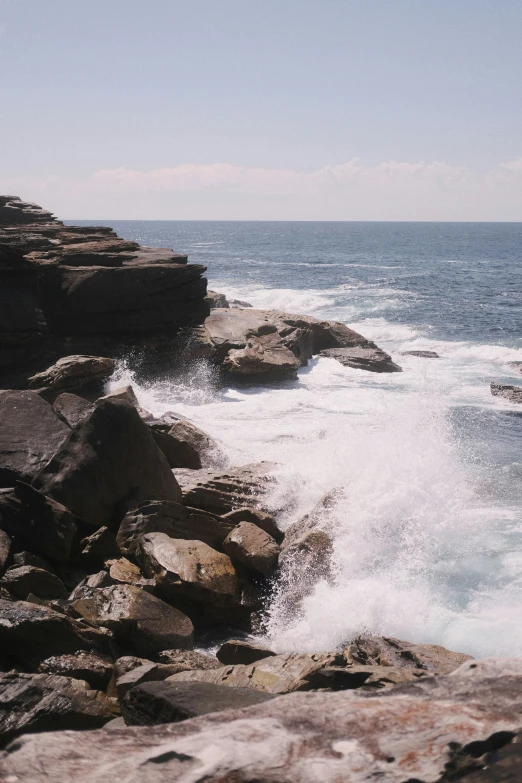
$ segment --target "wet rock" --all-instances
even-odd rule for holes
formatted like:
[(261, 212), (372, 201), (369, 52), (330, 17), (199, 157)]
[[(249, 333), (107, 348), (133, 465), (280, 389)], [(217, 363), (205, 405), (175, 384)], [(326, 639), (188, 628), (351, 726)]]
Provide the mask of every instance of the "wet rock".
[(340, 348), (326, 349), (320, 352), (320, 356), (335, 359), (343, 365), (351, 368), (381, 373), (401, 372), (402, 370), (391, 358), (387, 353), (375, 347), (369, 347), (355, 346), (348, 348)]
[(184, 671), (194, 669), (216, 669), (221, 665), (216, 658), (205, 654), (195, 650), (183, 651), (185, 650), (167, 650), (160, 652), (157, 656), (157, 660), (161, 663), (167, 664), (178, 667), (178, 671)]
[(417, 350), (412, 350), (408, 351), (404, 351), (401, 355), (408, 356), (414, 356), (420, 358), (440, 358), (439, 354), (433, 351)]
[(265, 575), (272, 573), (277, 566), (280, 547), (270, 535), (255, 525), (249, 522), (241, 522), (227, 537), (223, 544), (223, 550), (231, 558), (232, 562), (241, 564), (248, 570), (254, 573)]
[(422, 644), (415, 644), (389, 637), (367, 636), (359, 636), (345, 649), (344, 654), (348, 663), (376, 666), (394, 667), (400, 669), (412, 669), (427, 673), (449, 674), (466, 661), (472, 660), (472, 656), (464, 653), (454, 652), (438, 645)]
[(221, 308), (228, 308), (229, 304), (225, 295), (211, 290), (207, 290), (207, 294), (204, 300), (209, 304), (210, 309)]
[(65, 506), (24, 483), (19, 482), (13, 490), (0, 491), (0, 528), (11, 537), (16, 548), (29, 550), (53, 561), (62, 562), (69, 560), (77, 528), (74, 516)]
[(271, 657), (276, 655), (276, 653), (265, 647), (249, 641), (239, 640), (229, 640), (222, 645), (216, 654), (217, 659), (222, 665), (249, 664), (254, 663), (265, 658)]
[(257, 661), (253, 664), (223, 666), (219, 669), (207, 671), (189, 671), (176, 674), (169, 678), (168, 682), (181, 682), (185, 681), (213, 683), (233, 687), (251, 688), (273, 694), (283, 694), (301, 690), (308, 690), (314, 687), (313, 682), (313, 677), (319, 670), (342, 661), (338, 655), (326, 653), (324, 654), (287, 654), (270, 656)]
[(88, 417), (94, 408), (94, 404), (77, 395), (67, 392), (63, 392), (57, 396), (53, 403), (53, 410), (60, 419), (71, 428), (75, 427), (84, 419)]
[(8, 569), (0, 581), (0, 585), (7, 589), (10, 593), (17, 597), (25, 600), (29, 594), (33, 594), (38, 597), (49, 600), (54, 599), (67, 598), (68, 592), (63, 583), (57, 576), (43, 569), (32, 566), (15, 566)]
[(140, 418), (136, 410), (125, 402), (106, 400), (97, 404), (90, 416), (84, 420), (72, 431), (64, 444), (38, 476), (37, 485), (46, 494), (65, 504), (85, 522), (93, 525), (111, 527), (118, 524), (125, 511), (124, 505), (150, 499), (179, 501), (181, 494), (177, 483), (163, 455), (157, 447), (147, 427)]
[(121, 522), (117, 536), (117, 542), (123, 554), (134, 557), (140, 540), (145, 533), (165, 533), (169, 538), (201, 541), (216, 549), (221, 547), (226, 537), (233, 528), (234, 524), (202, 510), (190, 508), (179, 503), (164, 501), (151, 501), (129, 511)]
[(89, 690), (87, 683), (75, 679), (45, 674), (25, 674), (9, 672), (0, 675), (0, 744), (4, 745), (22, 733), (56, 731), (62, 729), (71, 729), (75, 730), (99, 728), (114, 716), (106, 699), (100, 692)]
[(51, 657), (41, 662), (37, 672), (68, 677), (85, 681), (95, 690), (105, 691), (111, 679), (114, 667), (110, 658), (91, 652), (79, 652), (71, 654)]
[(513, 403), (522, 403), (522, 387), (514, 385), (505, 385), (491, 382), (490, 387), (492, 395), (501, 397)]
[(274, 697), (271, 695), (244, 688), (229, 688), (214, 684), (195, 682), (188, 683), (160, 682), (149, 682), (145, 684), (140, 684), (128, 692), (122, 703), (121, 707), (125, 721), (129, 725), (158, 725), (164, 723), (174, 723), (210, 713), (241, 709), (266, 702)]
[(28, 387), (32, 389), (51, 389), (55, 391), (76, 391), (102, 383), (113, 373), (116, 364), (115, 360), (110, 358), (79, 355), (74, 355), (61, 358), (53, 365), (46, 370), (28, 378)]
[(266, 510), (264, 506), (268, 489), (273, 480), (270, 475), (274, 463), (261, 462), (221, 471), (206, 470), (196, 471), (176, 471), (175, 473), (183, 494), (183, 503), (189, 507), (200, 508), (215, 514), (225, 514), (233, 510), (247, 506), (262, 510)]
[(157, 444), (165, 455), (171, 468), (188, 468), (192, 470), (198, 470), (204, 467), (223, 467), (228, 463), (225, 455), (216, 441), (190, 421), (173, 413), (167, 413), (158, 419), (152, 419), (148, 423)]
[(279, 545), (284, 540), (284, 533), (278, 528), (274, 517), (259, 510), (247, 507), (243, 507), (222, 515), (221, 518), (227, 522), (236, 525), (242, 522), (248, 522), (253, 524), (260, 528), (270, 535)]
[(165, 649), (177, 648), (188, 649), (193, 648), (193, 626), (188, 617), (163, 601), (132, 585), (117, 585), (98, 589), (84, 588), (83, 597), (75, 599), (72, 605), (74, 611), (92, 625), (105, 627), (112, 631), (117, 639), (139, 656), (153, 655)]
[(0, 529), (0, 576), (4, 573), (9, 557), (11, 546), (11, 539), (4, 531)]
[(35, 391), (0, 391), (0, 487), (12, 487), (17, 480), (31, 482), (64, 442), (70, 431), (54, 412), (52, 406)]

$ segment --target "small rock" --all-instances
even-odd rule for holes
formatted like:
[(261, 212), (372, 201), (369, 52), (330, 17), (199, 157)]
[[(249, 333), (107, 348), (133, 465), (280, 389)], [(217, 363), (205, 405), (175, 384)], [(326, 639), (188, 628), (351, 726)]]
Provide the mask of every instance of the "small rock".
[(440, 358), (439, 354), (433, 351), (415, 350), (408, 351), (404, 351), (401, 355), (408, 356), (412, 356), (420, 358)]
[(109, 575), (115, 584), (129, 584), (141, 588), (147, 592), (152, 593), (155, 589), (155, 580), (144, 578), (139, 568), (124, 557), (121, 557), (115, 560), (109, 561), (106, 564), (109, 569)]
[(138, 412), (140, 416), (144, 421), (148, 421), (154, 419), (151, 413), (141, 407), (131, 384), (115, 389), (106, 395), (100, 398), (96, 401), (96, 405), (105, 400), (117, 400), (126, 402), (134, 407)]
[(402, 669), (413, 669), (427, 673), (449, 674), (472, 657), (464, 653), (454, 652), (438, 645), (420, 644), (415, 644), (389, 637), (369, 636), (359, 636), (344, 650), (344, 657), (349, 664), (360, 664), (374, 666), (384, 666)]
[(254, 663), (265, 658), (271, 657), (276, 655), (276, 653), (267, 648), (249, 641), (237, 640), (229, 640), (222, 645), (216, 654), (217, 659), (222, 665), (250, 664)]
[(267, 575), (273, 572), (277, 566), (280, 547), (270, 535), (255, 525), (249, 522), (241, 522), (227, 537), (223, 544), (223, 549), (233, 562), (237, 562), (252, 572)]
[(31, 593), (38, 597), (49, 600), (51, 599), (66, 598), (68, 594), (64, 584), (56, 575), (37, 567), (31, 566), (16, 566), (8, 569), (0, 581), (1, 585), (14, 595), (24, 600)]
[(178, 667), (173, 665), (148, 662), (136, 667), (122, 675), (116, 681), (116, 690), (118, 698), (121, 701), (130, 689), (147, 682), (163, 681), (168, 677), (178, 672)]
[(166, 413), (161, 418), (152, 420), (148, 423), (157, 444), (163, 452), (167, 459), (171, 468), (186, 468), (194, 470), (198, 470), (204, 467), (223, 467), (228, 463), (225, 455), (217, 442), (207, 434), (187, 419), (172, 413)]
[(522, 361), (513, 361), (507, 363), (510, 368), (522, 374)]
[(117, 559), (120, 555), (120, 551), (114, 533), (108, 527), (103, 526), (89, 536), (83, 539), (80, 543), (82, 559), (89, 562), (104, 562), (109, 559)]
[(221, 308), (228, 308), (229, 304), (225, 295), (211, 290), (207, 290), (207, 294), (204, 300), (209, 304), (210, 309)]

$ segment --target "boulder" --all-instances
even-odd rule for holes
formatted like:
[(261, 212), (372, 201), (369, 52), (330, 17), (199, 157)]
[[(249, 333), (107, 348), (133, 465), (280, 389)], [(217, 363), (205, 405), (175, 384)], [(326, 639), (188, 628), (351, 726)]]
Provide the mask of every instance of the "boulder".
[(491, 382), (490, 387), (492, 395), (501, 397), (513, 403), (522, 403), (522, 387), (514, 385), (505, 385)]
[[(518, 783), (522, 761), (520, 723), (522, 668), (521, 659), (492, 659), (480, 662), (471, 670), (465, 665), (449, 676), (426, 677), (414, 682), (370, 694), (353, 691), (334, 693), (293, 693), (265, 704), (206, 715), (178, 724), (136, 727), (115, 731), (66, 732), (22, 737), (0, 759), (0, 776), (11, 776), (34, 783), (48, 783), (50, 768), (55, 778), (74, 783), (86, 783), (94, 778), (103, 779), (109, 769), (113, 779), (145, 779), (150, 783), (172, 780), (185, 783), (204, 778), (210, 783), (227, 780), (296, 783), (367, 783), (371, 780), (393, 783), (420, 781), (424, 783), (448, 783), (457, 779), (469, 783)], [(146, 684), (143, 689), (160, 688), (159, 684)]]
[(255, 525), (249, 522), (240, 522), (227, 537), (223, 544), (223, 551), (229, 556), (233, 563), (238, 563), (255, 574), (270, 575), (277, 566), (280, 547), (270, 535)]
[(222, 665), (251, 664), (268, 657), (276, 656), (275, 652), (261, 645), (250, 641), (240, 640), (227, 640), (219, 649), (216, 654), (217, 659)]
[(60, 419), (71, 428), (75, 427), (84, 419), (88, 417), (94, 408), (94, 404), (79, 396), (68, 392), (63, 392), (57, 396), (53, 403), (53, 410)]
[(11, 539), (4, 531), (0, 529), (0, 576), (2, 575), (5, 569), (8, 562), (11, 548)]
[(194, 471), (176, 471), (175, 474), (182, 491), (184, 504), (191, 507), (200, 508), (215, 514), (225, 514), (233, 510), (247, 506), (251, 506), (265, 511), (266, 495), (270, 485), (273, 481), (270, 473), (274, 466), (269, 462), (259, 462), (223, 471), (208, 470)]
[(4, 745), (19, 735), (25, 733), (56, 731), (63, 729), (71, 729), (75, 730), (99, 728), (114, 716), (109, 703), (99, 691), (90, 690), (86, 682), (71, 678), (45, 674), (24, 674), (11, 672), (0, 674), (0, 745)]
[(65, 441), (70, 431), (67, 425), (57, 417), (51, 405), (47, 402), (35, 391), (0, 391), (0, 487), (12, 487), (17, 480), (31, 482), (42, 468), (52, 457)]
[(92, 413), (72, 430), (64, 444), (38, 476), (36, 484), (44, 493), (65, 504), (85, 522), (97, 526), (116, 527), (128, 506), (148, 499), (180, 501), (181, 491), (162, 453), (157, 447), (149, 430), (133, 407), (125, 402), (106, 400), (97, 404)]
[(79, 355), (73, 355), (60, 358), (56, 363), (44, 371), (33, 376), (28, 379), (28, 387), (32, 389), (51, 389), (57, 392), (65, 392), (76, 391), (103, 383), (114, 371), (116, 364), (115, 360), (110, 358)]
[(376, 347), (353, 346), (348, 348), (335, 348), (322, 350), (319, 355), (322, 356), (335, 359), (343, 365), (351, 368), (373, 372), (384, 373), (402, 372), (402, 370), (397, 364), (393, 362), (389, 354)]
[(210, 713), (241, 709), (262, 703), (274, 698), (271, 694), (263, 693), (245, 688), (228, 688), (220, 685), (198, 682), (155, 682), (141, 683), (130, 690), (122, 701), (121, 708), (126, 724), (136, 726), (146, 726), (178, 722)]
[(147, 533), (165, 533), (169, 538), (201, 541), (215, 548), (221, 548), (224, 540), (234, 527), (233, 523), (204, 511), (191, 508), (171, 501), (151, 501), (129, 511), (122, 521), (118, 530), (117, 542), (123, 555), (134, 557), (142, 536)]
[(420, 358), (440, 358), (439, 354), (433, 351), (423, 350), (412, 350), (408, 351), (404, 351), (401, 355), (408, 356), (412, 356)]
[(318, 670), (309, 679), (312, 689), (326, 689), (335, 691), (359, 689), (370, 692), (391, 687), (425, 676), (425, 672), (414, 669), (404, 668), (395, 668), (388, 666), (367, 666), (353, 664), (349, 666), (328, 666)]
[(138, 655), (145, 657), (173, 647), (188, 649), (193, 648), (193, 626), (188, 617), (178, 610), (137, 587), (130, 585), (116, 585), (104, 588), (83, 588), (83, 595), (72, 602), (72, 607), (77, 614), (93, 625), (107, 628), (113, 632), (117, 640)]
[(73, 544), (77, 531), (77, 525), (73, 514), (60, 503), (46, 496), (34, 488), (22, 482), (18, 482), (17, 486), (11, 490), (0, 491), (0, 528), (11, 537), (16, 549), (27, 549), (53, 561), (64, 562), (70, 558)]
[(283, 694), (315, 688), (314, 676), (319, 670), (343, 661), (338, 654), (323, 653), (325, 654), (283, 654), (266, 657), (251, 664), (240, 664), (223, 666), (219, 669), (204, 671), (197, 670), (182, 672), (169, 678), (167, 682), (203, 682), (224, 685), (231, 687), (251, 688), (273, 694)]
[(227, 460), (217, 442), (191, 422), (168, 412), (158, 419), (152, 419), (148, 423), (157, 444), (165, 455), (171, 468), (186, 468), (197, 471), (203, 467), (217, 467), (226, 465)]
[(98, 405), (101, 401), (108, 400), (117, 400), (125, 402), (133, 406), (138, 412), (141, 418), (145, 421), (153, 420), (153, 417), (151, 413), (140, 406), (139, 402), (131, 385), (127, 385), (115, 389), (107, 394), (99, 398), (96, 402)]
[(62, 676), (85, 681), (95, 690), (106, 691), (112, 676), (114, 667), (110, 658), (93, 652), (79, 652), (66, 655), (53, 656), (41, 662), (37, 672)]
[(0, 650), (12, 660), (30, 668), (37, 667), (42, 661), (51, 657), (74, 653), (80, 650), (105, 652), (110, 647), (110, 640), (106, 634), (85, 626), (75, 620), (41, 605), (22, 601), (11, 601), (0, 599)]
[(349, 664), (361, 664), (369, 666), (381, 666), (415, 670), (421, 673), (430, 673), (449, 674), (467, 661), (472, 660), (472, 656), (464, 653), (454, 652), (438, 645), (422, 644), (414, 644), (389, 637), (367, 636), (358, 636), (344, 651), (345, 658)]
[(225, 520), (230, 523), (238, 524), (241, 522), (248, 522), (253, 524), (260, 528), (270, 535), (280, 545), (284, 538), (284, 533), (278, 528), (274, 517), (259, 510), (247, 507), (243, 507), (232, 511), (222, 515), (221, 519)]
[(301, 365), (300, 359), (293, 354), (286, 346), (279, 344), (279, 336), (272, 341), (269, 336), (261, 339), (248, 339), (244, 348), (230, 350), (224, 359), (222, 365), (227, 374), (237, 379), (248, 380), (255, 382), (259, 380), (293, 380), (297, 378), (297, 372)]
[(68, 592), (63, 583), (56, 575), (35, 566), (14, 566), (6, 570), (4, 575), (0, 580), (0, 585), (5, 588), (13, 595), (24, 600), (31, 594), (44, 599), (50, 600), (54, 599), (67, 598)]
[(120, 550), (113, 532), (107, 526), (103, 526), (89, 536), (82, 539), (80, 543), (81, 553), (81, 561), (85, 563), (103, 563), (107, 560), (112, 559), (117, 559), (120, 555)]
[(173, 674), (178, 672), (178, 668), (176, 665), (162, 664), (150, 662), (144, 662), (141, 666), (135, 667), (118, 677), (116, 681), (116, 690), (118, 699), (121, 701), (129, 691), (138, 685), (149, 682), (163, 681)]

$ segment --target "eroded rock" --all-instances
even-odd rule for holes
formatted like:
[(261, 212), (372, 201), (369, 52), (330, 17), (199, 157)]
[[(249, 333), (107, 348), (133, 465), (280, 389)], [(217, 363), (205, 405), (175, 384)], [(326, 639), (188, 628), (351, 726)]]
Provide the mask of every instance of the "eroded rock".
[(225, 514), (231, 511), (248, 506), (265, 511), (266, 497), (267, 492), (273, 480), (270, 474), (274, 464), (267, 462), (251, 464), (236, 468), (231, 468), (226, 471), (205, 470), (197, 471), (176, 471), (175, 474), (182, 490), (184, 504), (196, 508), (200, 508), (215, 514)]
[(449, 650), (439, 645), (421, 644), (414, 644), (389, 637), (367, 636), (359, 636), (345, 650), (344, 654), (348, 663), (376, 666), (387, 666), (402, 669), (413, 669), (428, 673), (449, 674), (465, 662), (473, 659), (470, 655)]

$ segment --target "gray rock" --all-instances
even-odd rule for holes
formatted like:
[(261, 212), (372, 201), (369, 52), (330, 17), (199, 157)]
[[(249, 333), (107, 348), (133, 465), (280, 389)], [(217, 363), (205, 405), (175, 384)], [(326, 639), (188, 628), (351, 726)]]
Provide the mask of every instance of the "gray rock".
[(105, 588), (83, 588), (83, 596), (73, 601), (72, 606), (77, 614), (93, 625), (107, 628), (113, 632), (117, 640), (126, 645), (136, 654), (145, 657), (173, 647), (188, 649), (193, 648), (193, 626), (188, 617), (163, 601), (132, 585), (116, 585)]
[(223, 308), (228, 308), (229, 304), (225, 295), (211, 290), (207, 290), (207, 294), (204, 300), (209, 304), (210, 309)]
[(53, 656), (41, 662), (37, 672), (68, 677), (85, 681), (95, 690), (105, 691), (111, 679), (114, 667), (110, 658), (93, 652), (79, 652), (66, 655)]
[(110, 358), (79, 355), (73, 355), (60, 358), (54, 365), (28, 379), (28, 388), (37, 389), (48, 388), (57, 391), (77, 391), (104, 381), (114, 372), (116, 364), (115, 360)]
[(513, 361), (507, 363), (510, 368), (521, 374), (522, 374), (522, 361)]
[(349, 348), (340, 348), (326, 349), (320, 352), (320, 356), (322, 356), (335, 359), (343, 365), (356, 369), (380, 373), (388, 372), (386, 373), (401, 372), (402, 370), (391, 358), (387, 353), (375, 347), (354, 346)]
[(38, 597), (49, 600), (63, 598), (67, 598), (68, 592), (64, 584), (56, 575), (35, 566), (15, 566), (8, 569), (0, 581), (0, 585), (5, 588), (12, 594), (17, 597), (25, 600), (29, 594), (33, 594)]
[(210, 713), (241, 709), (269, 701), (274, 696), (244, 688), (229, 688), (219, 685), (198, 682), (184, 683), (166, 682), (151, 682), (140, 684), (128, 692), (121, 705), (122, 712), (127, 725), (157, 725), (165, 723), (175, 723)]
[(63, 392), (57, 396), (53, 403), (53, 410), (60, 419), (71, 428), (75, 427), (92, 412), (95, 404), (79, 396), (68, 392)]
[(273, 468), (273, 463), (261, 462), (221, 471), (208, 470), (194, 471), (174, 471), (183, 494), (183, 503), (189, 507), (200, 508), (215, 514), (225, 514), (231, 511), (248, 506), (265, 511), (269, 511), (266, 507), (266, 494), (273, 481), (270, 473)]
[(521, 747), (519, 738), (522, 680), (522, 660), (481, 661), (473, 670), (466, 665), (447, 677), (429, 677), (370, 695), (353, 691), (334, 693), (295, 693), (246, 709), (209, 714), (180, 724), (129, 728), (117, 731), (71, 732), (25, 736), (0, 757), (0, 775), (34, 783), (47, 783), (50, 774), (69, 783), (88, 783), (95, 775), (101, 781), (108, 768), (113, 779), (147, 779), (147, 783), (158, 783), (169, 780), (188, 783), (203, 777), (210, 783), (229, 780), (248, 780), (263, 783), (337, 783), (341, 781), (364, 783), (374, 779), (387, 783), (413, 782), (442, 783), (458, 778), (469, 783), (518, 783), (520, 776)]
[(253, 573), (265, 575), (271, 574), (277, 566), (280, 547), (270, 535), (255, 525), (249, 522), (240, 522), (227, 537), (223, 544), (223, 550), (231, 559), (233, 563), (238, 563)]
[(268, 657), (276, 656), (275, 652), (263, 646), (250, 641), (240, 640), (227, 640), (219, 649), (216, 654), (217, 659), (222, 665), (251, 664)]
[(125, 402), (106, 400), (97, 404), (91, 415), (79, 423), (53, 458), (40, 473), (36, 483), (43, 492), (64, 504), (82, 520), (97, 527), (104, 526), (113, 527), (118, 524), (127, 504), (135, 505), (144, 500), (180, 500), (181, 494), (179, 487), (163, 455), (156, 445), (150, 432), (134, 408)]
[(492, 395), (501, 397), (513, 403), (522, 403), (522, 387), (514, 385), (505, 385), (491, 382), (490, 387)]
[(53, 410), (52, 406), (35, 391), (0, 391), (0, 487), (12, 487), (17, 480), (31, 482), (61, 446), (69, 434), (69, 427), (60, 420)]

